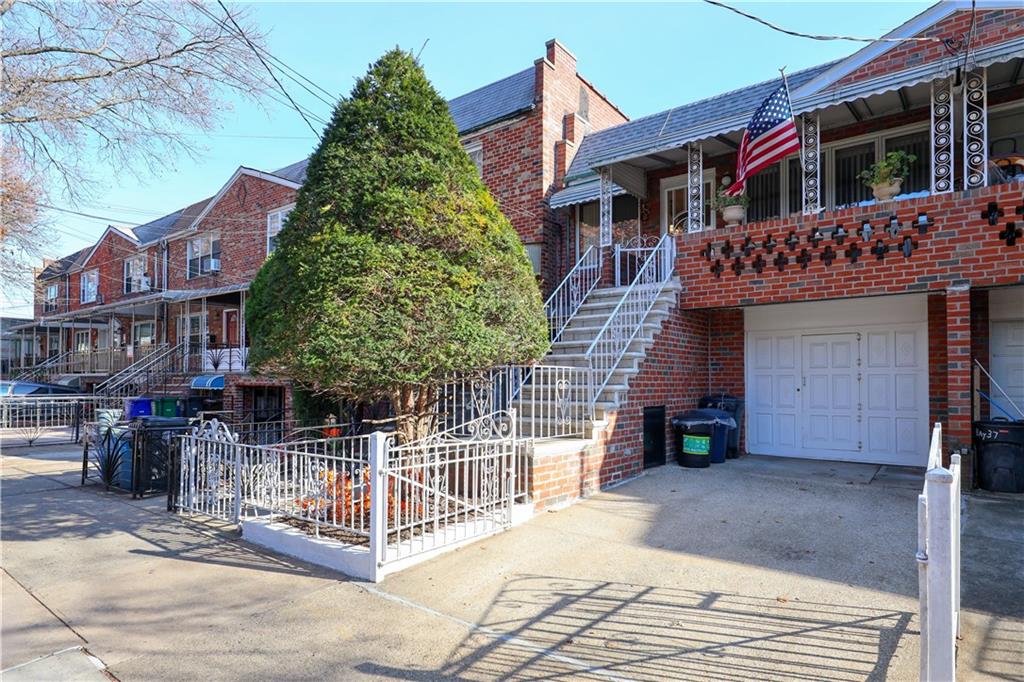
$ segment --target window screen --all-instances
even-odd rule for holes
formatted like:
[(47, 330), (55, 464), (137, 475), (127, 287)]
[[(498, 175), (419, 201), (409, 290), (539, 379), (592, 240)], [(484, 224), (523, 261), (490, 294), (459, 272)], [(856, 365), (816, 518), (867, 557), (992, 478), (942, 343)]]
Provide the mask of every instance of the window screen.
[(924, 131), (887, 139), (885, 143), (885, 152), (903, 151), (916, 157), (916, 161), (910, 165), (909, 175), (903, 182), (900, 193), (907, 193), (924, 191), (930, 189), (931, 162), (929, 133)]
[(747, 195), (751, 200), (746, 214), (748, 222), (754, 222), (780, 217), (781, 187), (781, 177), (779, 163), (762, 170), (747, 180)]
[(866, 186), (858, 176), (861, 172), (868, 169), (875, 161), (875, 143), (868, 143), (835, 150), (834, 154), (835, 180), (835, 207), (838, 208), (871, 199), (873, 195), (870, 187)]

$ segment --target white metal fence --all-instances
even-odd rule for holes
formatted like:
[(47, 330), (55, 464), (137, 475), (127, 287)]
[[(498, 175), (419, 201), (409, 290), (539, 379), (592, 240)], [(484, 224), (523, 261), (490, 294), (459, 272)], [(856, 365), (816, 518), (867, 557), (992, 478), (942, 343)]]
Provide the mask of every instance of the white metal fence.
[(96, 420), (96, 411), (105, 408), (121, 408), (124, 400), (92, 395), (30, 395), (26, 396), (7, 396), (0, 398), (0, 436), (6, 445), (19, 444), (34, 445), (38, 443), (79, 442), (84, 424)]
[(499, 412), (410, 444), (395, 445), (390, 434), (301, 440), (273, 446), (240, 443), (238, 435), (216, 420), (204, 422), (179, 439), (178, 486), (171, 492), (176, 510), (238, 523), (246, 517), (267, 515), (286, 519), (316, 537), (326, 536), (351, 544), (368, 546), (374, 566), (379, 567), (507, 528), (511, 524), (518, 465), (514, 412)]
[(938, 680), (949, 681), (955, 680), (956, 658), (956, 641), (960, 633), (960, 553), (961, 463), (959, 454), (951, 454), (949, 468), (944, 467), (942, 460), (942, 425), (937, 423), (932, 432), (927, 469), (922, 493), (918, 498), (918, 535), (916, 559), (918, 564), (921, 635), (920, 679), (924, 681)]

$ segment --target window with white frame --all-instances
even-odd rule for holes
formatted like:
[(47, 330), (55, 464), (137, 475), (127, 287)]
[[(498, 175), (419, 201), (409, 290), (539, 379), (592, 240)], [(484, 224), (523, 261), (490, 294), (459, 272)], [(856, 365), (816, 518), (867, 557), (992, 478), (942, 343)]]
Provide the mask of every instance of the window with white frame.
[(86, 351), (90, 349), (90, 332), (86, 330), (84, 331), (75, 331), (75, 351)]
[(99, 274), (98, 270), (94, 269), (81, 273), (80, 278), (80, 303), (86, 303), (96, 302), (98, 295), (98, 290)]
[(482, 142), (478, 140), (464, 144), (464, 148), (476, 167), (479, 175), (482, 177), (484, 157), (483, 152)]
[[(669, 178), (661, 179), (661, 223), (663, 232), (672, 228), (681, 227), (685, 232), (688, 210), (688, 175), (680, 175)], [(708, 168), (703, 171), (704, 197), (703, 223), (706, 229), (715, 229), (715, 216), (712, 208), (715, 188), (715, 168)]]
[(267, 220), (267, 254), (268, 256), (276, 250), (278, 236), (284, 225), (287, 217), (294, 208), (294, 204), (268, 213)]
[(135, 347), (148, 346), (155, 344), (155, 324), (151, 321), (146, 322), (136, 322), (133, 329), (132, 342)]
[(57, 302), (59, 295), (59, 285), (55, 283), (46, 285), (44, 297), (44, 311), (51, 312), (57, 309)]
[(221, 249), (219, 232), (211, 232), (201, 236), (189, 239), (187, 245), (187, 279), (221, 271)]
[(144, 254), (140, 254), (127, 259), (123, 263), (123, 289), (125, 294), (149, 291), (150, 287), (150, 282), (147, 272), (147, 259)]

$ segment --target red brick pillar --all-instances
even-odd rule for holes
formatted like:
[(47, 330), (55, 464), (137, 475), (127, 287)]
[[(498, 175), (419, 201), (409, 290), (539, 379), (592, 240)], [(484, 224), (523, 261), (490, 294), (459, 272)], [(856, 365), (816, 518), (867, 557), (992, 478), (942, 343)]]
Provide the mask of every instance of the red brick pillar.
[(955, 449), (966, 451), (971, 441), (971, 411), (972, 399), (971, 364), (971, 299), (969, 287), (954, 287), (946, 290), (946, 320), (948, 421), (944, 428), (944, 458), (948, 464), (948, 454)]

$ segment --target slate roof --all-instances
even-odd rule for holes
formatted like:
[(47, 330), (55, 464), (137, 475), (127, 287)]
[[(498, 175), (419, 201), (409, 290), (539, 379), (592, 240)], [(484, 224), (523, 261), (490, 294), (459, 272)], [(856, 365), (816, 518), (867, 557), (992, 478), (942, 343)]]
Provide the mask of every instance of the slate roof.
[(43, 280), (59, 276), (71, 269), (81, 264), (90, 253), (94, 245), (90, 245), (65, 257), (56, 260), (43, 269), (39, 274), (37, 278)]
[(212, 197), (208, 197), (187, 207), (140, 226), (135, 227), (133, 231), (138, 239), (143, 244), (151, 243), (163, 238), (167, 235), (184, 228), (191, 224), (203, 210)]
[[(665, 149), (673, 138), (685, 134), (687, 130), (723, 119), (741, 116), (748, 118), (773, 89), (781, 85), (781, 77), (681, 106), (594, 132), (585, 136), (567, 174), (567, 178), (576, 178), (591, 174), (596, 160), (605, 160), (632, 153), (638, 156), (643, 154), (645, 149)], [(791, 91), (838, 63), (834, 61), (787, 75)]]
[(307, 158), (271, 172), (271, 174), (292, 182), (299, 184), (303, 184), (306, 177), (306, 171), (310, 160)]
[(533, 107), (535, 92), (535, 69), (530, 68), (449, 100), (449, 109), (460, 134), (465, 134), (489, 124), (503, 120)]

